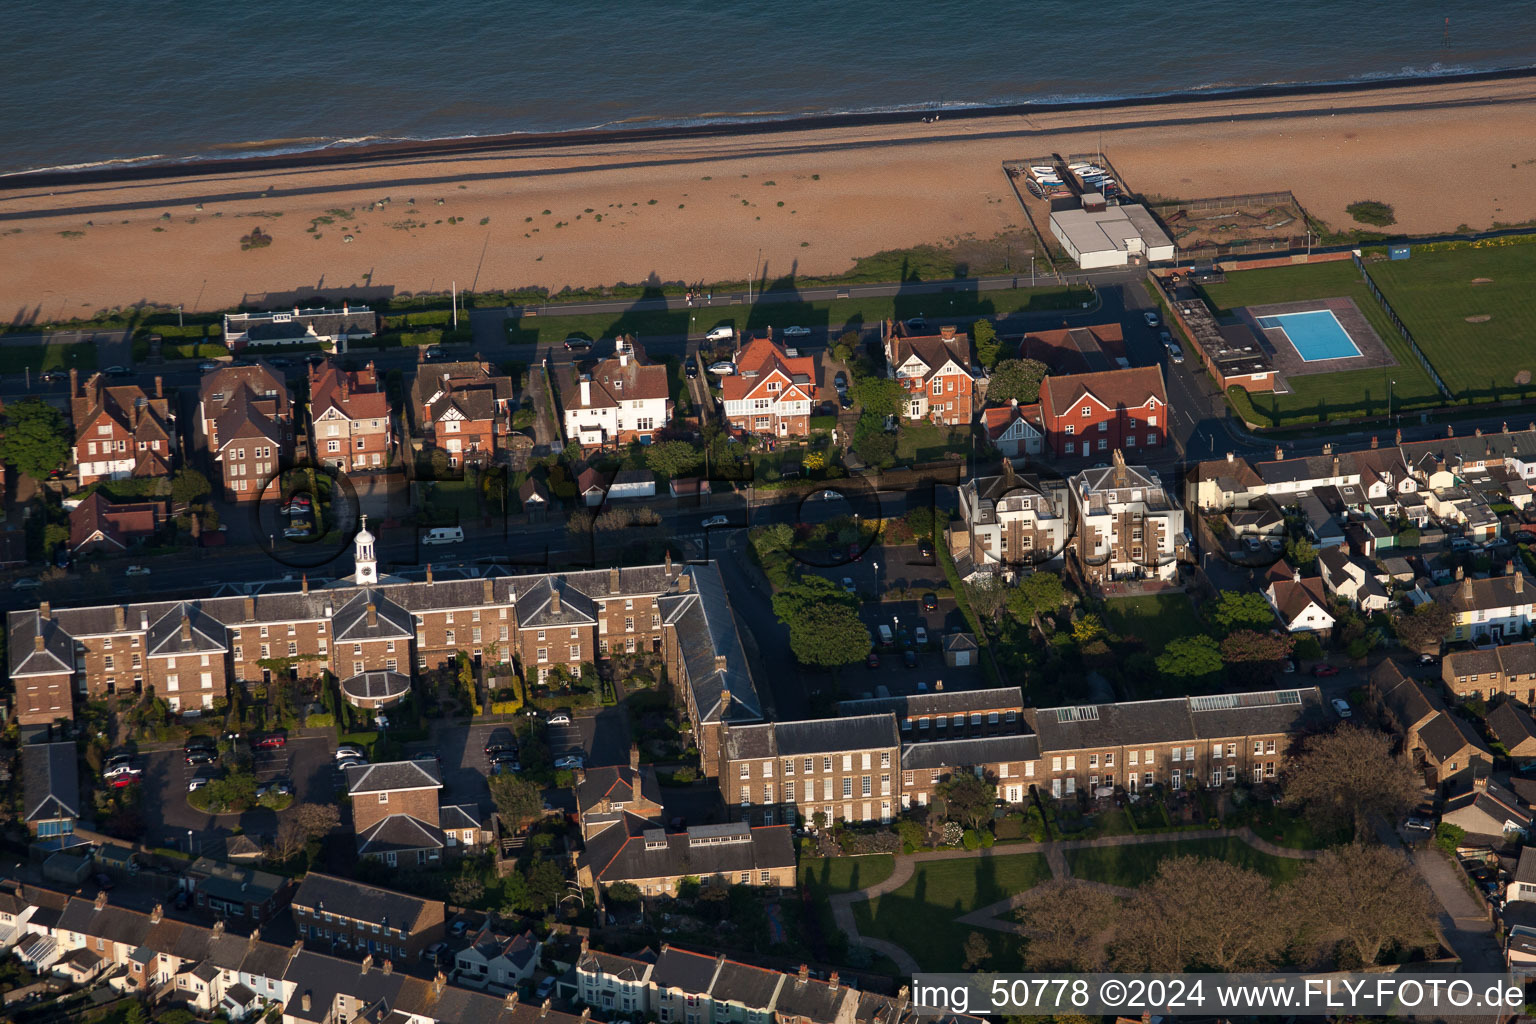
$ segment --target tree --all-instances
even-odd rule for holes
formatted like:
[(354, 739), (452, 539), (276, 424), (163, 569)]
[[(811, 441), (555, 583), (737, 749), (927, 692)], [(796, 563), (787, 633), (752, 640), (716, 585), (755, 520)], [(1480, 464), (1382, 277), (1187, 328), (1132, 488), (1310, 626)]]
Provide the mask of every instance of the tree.
[(977, 615), (985, 619), (992, 619), (1006, 604), (1009, 598), (1009, 592), (1000, 579), (994, 575), (988, 574), (973, 581), (962, 583), (964, 592)]
[(328, 804), (303, 803), (294, 809), (291, 815), (308, 838), (318, 839), (340, 827), (340, 815), (337, 806)]
[(772, 599), (775, 615), (789, 628), (791, 651), (802, 664), (834, 668), (861, 660), (869, 653), (872, 645), (868, 628), (859, 618), (851, 597), (825, 577), (807, 576), (792, 583)]
[(633, 906), (639, 903), (641, 895), (639, 888), (632, 883), (620, 881), (607, 888), (606, 892), (610, 902)]
[[(1289, 940), (1269, 880), (1255, 871), (1213, 859), (1185, 856), (1163, 860), (1156, 876), (1133, 895), (1124, 909), (1113, 957), (1115, 971), (1173, 973), (1202, 968), (1219, 972), (1261, 971), (1273, 965)], [(1252, 920), (1271, 922), (1271, 927), (1253, 928)]]
[(861, 418), (859, 426), (856, 430), (853, 447), (861, 460), (870, 467), (887, 467), (893, 464), (896, 450), (896, 438), (882, 429), (864, 429), (864, 418)]
[(943, 801), (946, 817), (979, 831), (991, 817), (996, 801), (996, 786), (979, 778), (973, 772), (963, 771), (951, 776), (938, 786), (937, 797)]
[(979, 970), (991, 957), (991, 948), (985, 936), (976, 931), (971, 931), (968, 936), (963, 946), (964, 958), (963, 969), (967, 971)]
[(1417, 606), (1412, 613), (1398, 615), (1393, 624), (1399, 640), (1406, 649), (1416, 652), (1438, 652), (1441, 644), (1453, 628), (1452, 614), (1446, 606), (1434, 601), (1428, 601)]
[(1315, 562), (1317, 557), (1315, 547), (1308, 538), (1304, 537), (1287, 539), (1285, 546), (1286, 559), (1295, 567), (1303, 568)]
[(1222, 591), (1218, 598), (1210, 608), (1209, 615), (1211, 622), (1227, 634), (1240, 629), (1255, 630), (1268, 630), (1274, 625), (1275, 617), (1273, 610), (1260, 592), (1252, 591)]
[(1081, 644), (1085, 644), (1095, 639), (1105, 631), (1101, 620), (1096, 614), (1082, 614), (1073, 625), (1072, 632), (1074, 640)]
[(543, 913), (553, 909), (566, 893), (565, 875), (555, 862), (547, 859), (539, 859), (527, 870), (526, 909), (538, 913)]
[(464, 864), (451, 882), (449, 895), (452, 902), (460, 906), (469, 906), (477, 903), (484, 897), (485, 891), (484, 881), (479, 872), (475, 871), (470, 864)]
[(654, 443), (647, 447), (644, 456), (646, 466), (658, 475), (669, 479), (687, 474), (693, 471), (702, 463), (703, 453), (687, 441), (673, 440)]
[(128, 1005), (122, 1017), (124, 1024), (149, 1024), (149, 1018), (142, 1002), (134, 998)]
[(979, 319), (973, 323), (971, 332), (978, 362), (989, 369), (996, 364), (1001, 350), (1001, 344), (998, 339), (995, 327), (989, 320)]
[(1223, 659), (1229, 663), (1257, 663), (1266, 670), (1274, 664), (1290, 656), (1296, 639), (1288, 634), (1240, 629), (1232, 633), (1221, 641), (1220, 649)]
[(1323, 955), (1331, 954), (1341, 944), (1355, 954), (1361, 966), (1373, 966), (1384, 948), (1415, 949), (1434, 945), (1436, 913), (1435, 900), (1418, 873), (1401, 851), (1355, 843), (1326, 849), (1305, 867), (1289, 890), (1291, 909), (1308, 943)]
[(541, 816), (543, 812), (543, 800), (539, 786), (515, 774), (503, 772), (489, 777), (489, 787), (498, 811), (508, 828), (517, 831), (525, 823)]
[(1100, 972), (1107, 969), (1109, 943), (1112, 939), (1120, 910), (1119, 900), (1109, 892), (1072, 879), (1048, 881), (1026, 892), (1017, 913), (1028, 937), (1022, 958), (1026, 969), (1032, 972), (1068, 971), (1081, 973)]
[(988, 402), (995, 405), (1006, 404), (1015, 399), (1021, 404), (1031, 404), (1038, 401), (1041, 383), (1050, 370), (1044, 363), (1033, 359), (1007, 359), (999, 362), (992, 368), (986, 396)]
[(182, 468), (175, 473), (171, 480), (171, 496), (177, 504), (190, 504), (209, 494), (211, 490), (208, 480), (201, 472), (191, 468)]
[(1346, 724), (1337, 730), (1308, 738), (1300, 755), (1287, 767), (1284, 786), (1284, 805), (1301, 811), (1316, 831), (1329, 832), (1354, 827), (1356, 837), (1369, 834), (1370, 820), (1377, 815), (1395, 822), (1419, 801), (1420, 782), (1406, 758), (1394, 752), (1395, 740), (1390, 735)]
[(867, 376), (855, 380), (850, 388), (851, 397), (861, 407), (863, 414), (877, 416), (882, 420), (899, 412), (906, 400), (906, 392), (900, 383), (894, 379), (881, 376)]
[(6, 407), (3, 419), (0, 423), (0, 461), (14, 466), (21, 472), (39, 481), (46, 480), (48, 474), (66, 463), (69, 459), (71, 434), (58, 410), (37, 398), (27, 398)]
[(1156, 659), (1157, 670), (1165, 676), (1188, 680), (1214, 676), (1222, 670), (1223, 662), (1221, 652), (1215, 640), (1205, 634), (1175, 638), (1168, 643)]
[(1036, 615), (1052, 613), (1065, 603), (1066, 593), (1060, 576), (1052, 572), (1037, 571), (1029, 575), (1024, 576), (1010, 594), (1008, 600), (1009, 609), (1020, 621), (1030, 622)]
[(935, 510), (930, 506), (922, 506), (909, 510), (904, 518), (907, 525), (916, 538), (931, 540), (934, 536), (937, 524), (941, 519), (935, 514)]

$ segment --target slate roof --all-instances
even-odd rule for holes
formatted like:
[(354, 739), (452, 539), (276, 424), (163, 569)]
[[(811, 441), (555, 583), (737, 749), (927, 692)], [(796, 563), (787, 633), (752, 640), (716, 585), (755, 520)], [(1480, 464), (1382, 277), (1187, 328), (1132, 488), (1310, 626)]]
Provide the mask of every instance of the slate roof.
[(197, 889), (215, 897), (237, 903), (261, 903), (275, 895), (288, 883), (283, 876), (257, 870), (247, 866), (224, 863), (201, 856), (188, 867), (187, 874), (194, 877)]
[(1528, 830), (1532, 823), (1532, 810), (1510, 791), (1490, 782), (1485, 789), (1474, 788), (1446, 799), (1441, 819), (1459, 825), (1472, 834), (1495, 835), (1503, 833), (1503, 823), (1512, 820)]
[(341, 309), (323, 308), (225, 314), (225, 336), (245, 334), (252, 343), (304, 337), (310, 333), (306, 328), (312, 328), (315, 335), (321, 337), (335, 337), (343, 333), (353, 336), (373, 335), (378, 329), (378, 314), (364, 306), (354, 307), (346, 306)]
[(716, 975), (720, 962), (715, 956), (703, 954), (664, 945), (652, 968), (651, 980), (659, 989), (674, 989), (689, 993), (708, 993)]
[(779, 755), (786, 756), (876, 749), (901, 746), (895, 718), (887, 713), (844, 718), (775, 723), (775, 744)]
[(74, 742), (30, 743), (21, 748), (23, 777), (24, 819), (29, 822), (79, 817), (80, 803), (78, 771), (78, 750)]
[(789, 825), (749, 828), (742, 824), (740, 841), (707, 841), (707, 837), (728, 826), (695, 826), (684, 832), (667, 833), (652, 822), (626, 813), (620, 826), (606, 828), (588, 840), (579, 862), (590, 867), (596, 880), (606, 884), (622, 880), (723, 875), (729, 877), (741, 873), (792, 866), (796, 861)]
[(1487, 716), (1486, 721), (1496, 740), (1512, 753), (1521, 745), (1536, 741), (1536, 721), (1522, 708), (1512, 701), (1501, 701)]
[[(763, 719), (762, 704), (754, 683), (717, 562), (700, 565), (690, 565), (681, 571), (689, 575), (691, 587), (687, 592), (668, 594), (657, 601), (664, 623), (674, 626), (693, 704), (701, 722), (746, 723)], [(729, 707), (722, 707), (722, 693), (729, 691)], [(725, 671), (718, 669), (717, 657), (725, 657)]]
[(780, 989), (775, 1008), (779, 1017), (798, 1017), (815, 1024), (828, 1024), (837, 1019), (839, 1010), (844, 1000), (851, 997), (857, 999), (857, 991), (845, 985), (834, 986), (829, 983), (812, 978), (802, 979), (797, 976), (786, 977)]
[(637, 772), (627, 765), (591, 768), (586, 771), (585, 778), (577, 788), (576, 794), (578, 807), (585, 809), (595, 808), (605, 797), (615, 803), (627, 803), (633, 799), (633, 782), (637, 777), (641, 784), (641, 798), (660, 806), (661, 798), (659, 783), (654, 767), (646, 766)]
[(292, 899), (293, 905), (313, 910), (323, 906), (326, 911), (369, 923), (382, 922), (387, 917), (392, 927), (403, 927), (409, 935), (432, 901), (322, 873), (311, 871), (304, 877)]
[(717, 1002), (727, 1002), (754, 1009), (765, 1010), (771, 1007), (784, 975), (778, 971), (724, 959), (719, 964), (719, 968), (710, 990), (712, 998)]
[(1419, 729), (1419, 739), (1426, 750), (1438, 762), (1443, 763), (1458, 755), (1463, 749), (1470, 747), (1479, 752), (1491, 761), (1492, 755), (1490, 750), (1469, 724), (1456, 715), (1446, 712), (1439, 712)]
[(1038, 735), (1018, 735), (990, 736), (906, 744), (901, 753), (901, 766), (903, 770), (962, 768), (988, 764), (1013, 763), (1037, 760), (1040, 755), (1040, 744)]
[(933, 717), (963, 713), (980, 713), (1020, 711), (1024, 708), (1022, 689), (1016, 686), (990, 688), (975, 690), (946, 690), (889, 697), (840, 701), (838, 705), (839, 715), (847, 716), (889, 711), (900, 717)]
[(1295, 730), (1301, 721), (1321, 707), (1321, 693), (1315, 686), (1307, 688), (1042, 709), (1035, 712), (1035, 725), (1042, 753), (1118, 746), (1286, 733)]
[(1399, 666), (1389, 659), (1383, 662), (1372, 674), (1371, 683), (1379, 694), (1383, 705), (1405, 731), (1415, 728), (1443, 709), (1443, 705), (1434, 694), (1417, 681), (1403, 674)]
[(467, 420), (495, 419), (499, 411), (498, 406), (511, 401), (515, 396), (515, 385), (509, 377), (491, 374), (487, 364), (472, 362), (424, 363), (418, 370), (412, 382), (413, 415), (420, 416), (425, 407), (433, 423), (441, 419), (450, 409), (457, 409)]
[[(178, 602), (151, 624), (145, 645), (149, 656), (164, 656), (195, 653), (223, 653), (229, 649), (227, 628), (207, 615), (196, 602)], [(189, 628), (183, 631), (184, 620)]]
[(1486, 649), (1476, 649), (1453, 652), (1445, 656), (1445, 661), (1451, 674), (1455, 676), (1483, 675), (1502, 672), (1511, 676), (1536, 674), (1536, 643), (1517, 643)]
[(1192, 482), (1210, 480), (1215, 482), (1223, 492), (1239, 493), (1252, 490), (1262, 486), (1264, 481), (1247, 460), (1236, 458), (1230, 461), (1225, 459), (1200, 461), (1192, 470), (1192, 476), (1186, 478)]
[(1536, 885), (1536, 847), (1521, 846), (1518, 863), (1513, 876), (1513, 881), (1527, 884)]
[(430, 849), (441, 849), (445, 847), (444, 833), (441, 828), (407, 814), (396, 814), (385, 817), (357, 835), (357, 846), (359, 855), (369, 855)]
[(349, 795), (432, 788), (439, 789), (443, 786), (440, 770), (435, 762), (410, 760), (355, 766), (345, 770)]
[[(517, 622), (519, 630), (589, 625), (596, 623), (597, 607), (594, 601), (584, 593), (568, 585), (565, 579), (558, 577), (540, 576), (517, 590), (516, 607)], [(558, 612), (554, 607), (552, 590), (559, 589), (560, 602)]]
[(482, 822), (477, 804), (444, 804), (439, 806), (439, 825), (444, 830), (482, 829)]
[[(356, 592), (345, 604), (335, 610), (332, 622), (336, 642), (352, 642), (381, 639), (413, 639), (415, 635), (414, 620), (409, 612), (375, 588), (366, 588)], [(374, 622), (370, 624), (368, 618), (368, 607), (371, 603), (375, 610)]]
[[(1336, 456), (1320, 455), (1261, 462), (1253, 467), (1265, 483), (1300, 483), (1313, 480), (1325, 480), (1337, 476), (1359, 476), (1363, 479), (1400, 481), (1409, 475), (1403, 452), (1396, 448), (1389, 447), (1340, 453)], [(1333, 461), (1338, 458), (1337, 474)]]
[[(11, 612), (8, 621), (8, 656), (11, 677), (64, 673), (73, 673), (73, 644), (70, 638), (54, 619), (43, 619), (37, 609)], [(42, 638), (42, 645), (37, 644), (38, 636)]]
[(1516, 607), (1536, 602), (1536, 584), (1526, 580), (1522, 571), (1517, 569), (1512, 575), (1476, 579), (1466, 577), (1459, 581), (1433, 588), (1429, 591), (1431, 598), (1457, 611), (1463, 612), (1508, 607)]
[(640, 982), (647, 981), (656, 958), (649, 950), (632, 958), (593, 950), (589, 950), (581, 954), (577, 962), (577, 970), (585, 972), (610, 976), (621, 982)]
[[(385, 973), (376, 967), (363, 973), (358, 964), (306, 948), (292, 958), (283, 974), (283, 980), (294, 983), (294, 996), (284, 1006), (284, 1016), (316, 1023), (333, 1018), (336, 997), (343, 993), (366, 1005), (393, 999), (410, 980), (403, 972)], [(310, 996), (310, 1008), (306, 1010), (303, 1005), (305, 995)]]
[(410, 677), (402, 673), (384, 670), (374, 670), (347, 677), (341, 681), (340, 686), (344, 695), (354, 702), (362, 700), (383, 700), (395, 698), (407, 692), (411, 685)]

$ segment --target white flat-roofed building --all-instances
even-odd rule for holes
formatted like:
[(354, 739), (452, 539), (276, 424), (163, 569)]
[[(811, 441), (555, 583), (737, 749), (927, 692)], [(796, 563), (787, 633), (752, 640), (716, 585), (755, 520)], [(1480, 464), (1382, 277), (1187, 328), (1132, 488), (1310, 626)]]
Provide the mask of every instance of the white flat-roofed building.
[(1052, 212), (1050, 219), (1051, 232), (1083, 270), (1128, 265), (1133, 257), (1152, 262), (1173, 260), (1175, 248), (1172, 241), (1142, 205), (1129, 204), (1095, 209), (1071, 209)]

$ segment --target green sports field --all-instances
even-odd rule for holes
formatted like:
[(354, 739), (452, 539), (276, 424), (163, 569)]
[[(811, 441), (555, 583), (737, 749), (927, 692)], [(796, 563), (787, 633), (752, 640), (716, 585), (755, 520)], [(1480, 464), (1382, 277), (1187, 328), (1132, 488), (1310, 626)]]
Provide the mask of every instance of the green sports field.
[[(1229, 273), (1225, 283), (1204, 286), (1203, 292), (1220, 317), (1246, 306), (1335, 297), (1351, 297), (1399, 363), (1395, 366), (1289, 377), (1291, 393), (1280, 395), (1262, 393), (1250, 395), (1238, 388), (1229, 389), (1228, 396), (1243, 419), (1265, 427), (1304, 427), (1344, 418), (1387, 415), (1390, 395), (1391, 411), (1401, 412), (1444, 404), (1440, 394), (1365, 285), (1351, 260)], [(1413, 320), (1400, 309), (1400, 314), (1418, 336)], [(1371, 265), (1373, 275), (1384, 262)]]
[(1516, 385), (1513, 378), (1521, 369), (1536, 377), (1536, 349), (1531, 340), (1531, 325), (1536, 322), (1536, 244), (1462, 248), (1440, 252), (1413, 251), (1410, 259), (1367, 264), (1370, 273), (1452, 392), (1462, 401), (1479, 402), (1513, 398), (1536, 392), (1536, 384)]

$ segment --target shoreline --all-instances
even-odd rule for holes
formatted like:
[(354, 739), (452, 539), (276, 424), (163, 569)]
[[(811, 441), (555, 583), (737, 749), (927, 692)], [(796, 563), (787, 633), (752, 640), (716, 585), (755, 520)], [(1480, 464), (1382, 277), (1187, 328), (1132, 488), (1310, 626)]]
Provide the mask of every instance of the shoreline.
[[(1299, 99), (1466, 84), (1536, 80), (1536, 66), (1513, 68), (1399, 76), (1314, 83), (1289, 83), (1204, 89), (1115, 98), (947, 107), (942, 104), (922, 107), (754, 118), (749, 115), (688, 123), (664, 123), (649, 127), (606, 128), (357, 142), (339, 138), (311, 149), (245, 156), (169, 158), (146, 156), (107, 159), (82, 165), (0, 173), (0, 200), (8, 190), (168, 180), (253, 172), (369, 166), (402, 159), (487, 157), (539, 150), (739, 138), (834, 129), (896, 127), (938, 113), (937, 123), (1092, 112), (1106, 113), (1164, 106), (1198, 106), (1233, 101)], [(257, 141), (240, 144), (255, 147), (265, 144)]]

